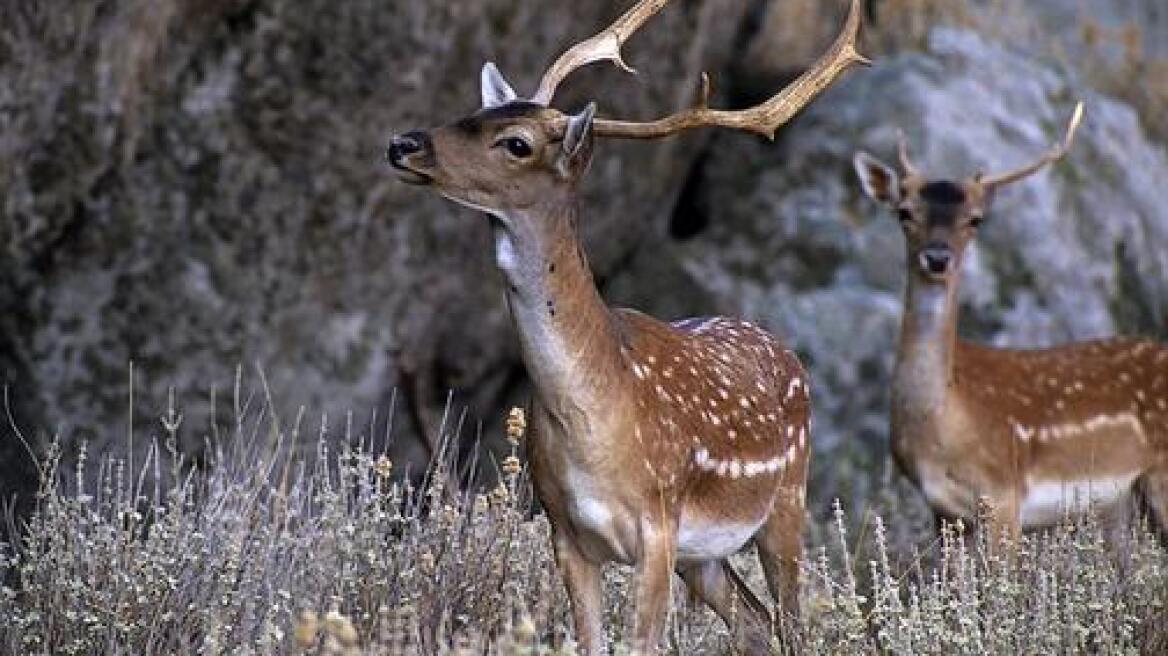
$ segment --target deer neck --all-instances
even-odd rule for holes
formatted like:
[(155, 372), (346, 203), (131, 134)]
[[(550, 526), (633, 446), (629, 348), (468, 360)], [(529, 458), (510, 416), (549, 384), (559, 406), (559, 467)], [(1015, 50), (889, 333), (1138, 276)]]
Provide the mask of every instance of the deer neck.
[(574, 426), (606, 402), (605, 393), (610, 393), (619, 365), (619, 339), (609, 311), (600, 297), (576, 232), (578, 208), (574, 200), (565, 200), (531, 208), (495, 213), (492, 222), (496, 252), (496, 262), (507, 283), (506, 298), (519, 337), (525, 365), (544, 408), (564, 426)]
[(956, 281), (952, 280), (945, 284), (928, 283), (910, 269), (907, 285), (898, 356), (894, 376), (893, 396), (894, 410), (920, 421), (941, 412), (953, 379), (953, 363), (956, 344)]

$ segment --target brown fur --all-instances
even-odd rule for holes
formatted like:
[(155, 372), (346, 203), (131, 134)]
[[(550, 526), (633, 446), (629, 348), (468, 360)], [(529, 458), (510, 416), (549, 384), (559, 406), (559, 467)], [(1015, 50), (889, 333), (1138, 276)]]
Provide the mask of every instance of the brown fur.
[[(586, 653), (599, 653), (603, 644), (600, 565), (611, 560), (636, 566), (634, 647), (653, 651), (663, 632), (673, 571), (733, 627), (740, 649), (767, 654), (772, 624), (770, 613), (728, 565), (727, 557), (753, 540), (757, 544), (770, 590), (785, 613), (796, 613), (809, 438), (808, 380), (795, 355), (763, 330), (739, 320), (718, 318), (668, 324), (630, 310), (609, 310), (600, 298), (577, 236), (577, 186), (591, 156), (591, 134), (579, 130), (589, 113), (567, 118), (552, 110), (513, 102), (427, 133), (412, 133), (391, 146), (391, 157), (406, 181), (431, 185), (449, 197), (492, 213), (499, 264), (507, 283), (507, 296), (527, 367), (536, 389), (528, 447), (533, 484), (553, 526), (553, 546), (570, 597), (579, 644)], [(531, 154), (517, 156), (503, 139), (522, 138)], [(553, 135), (567, 121), (564, 142)]]

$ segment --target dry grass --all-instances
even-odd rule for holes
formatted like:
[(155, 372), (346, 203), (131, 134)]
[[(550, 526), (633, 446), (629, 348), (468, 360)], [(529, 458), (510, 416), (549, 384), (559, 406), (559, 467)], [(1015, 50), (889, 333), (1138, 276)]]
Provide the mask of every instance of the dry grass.
[[(297, 437), (260, 409), (238, 418), (227, 443), (203, 472), (190, 469), (172, 449), (180, 429), (177, 410), (163, 417), (164, 434), (137, 471), (116, 460), (82, 458), (75, 472), (58, 471), (56, 451), (43, 462), (41, 493), (20, 544), (3, 546), (4, 589), (0, 599), (0, 651), (25, 654), (256, 653), (361, 654), (460, 653), (529, 654), (573, 653), (566, 601), (550, 555), (546, 519), (529, 513), (530, 488), (513, 454), (500, 463), (500, 487), (483, 493), (451, 489), (444, 458), (423, 475), (404, 476), (381, 454), (370, 452), (358, 430), (342, 436), (321, 435), (312, 457), (289, 456), (287, 446)], [(818, 502), (824, 518), (813, 523), (804, 571), (804, 619), (791, 629), (796, 653), (1131, 653), (1167, 643), (1168, 556), (1143, 529), (1132, 530), (1113, 546), (1093, 522), (1083, 521), (1024, 539), (1016, 564), (990, 554), (980, 539), (963, 540), (951, 530), (938, 540), (917, 519), (903, 488), (883, 484), (871, 508), (849, 521), (840, 507)], [(726, 653), (725, 628), (707, 610), (688, 606), (678, 584), (668, 634), (670, 653)], [(607, 580), (609, 636), (619, 644), (627, 614), (627, 570), (611, 567)], [(751, 555), (738, 563), (756, 586), (762, 580)], [(325, 446), (337, 436), (350, 446), (337, 451)]]

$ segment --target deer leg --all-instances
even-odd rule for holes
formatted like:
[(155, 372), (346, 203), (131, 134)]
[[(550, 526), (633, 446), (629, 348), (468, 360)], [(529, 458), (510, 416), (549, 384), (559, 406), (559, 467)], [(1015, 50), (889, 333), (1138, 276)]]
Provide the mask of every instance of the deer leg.
[(563, 577), (570, 603), (580, 653), (593, 656), (603, 653), (605, 643), (602, 620), (603, 605), (602, 584), (602, 575), (600, 565), (585, 558), (563, 532), (553, 529), (553, 545), (558, 567)]
[(1139, 490), (1133, 487), (1112, 503), (1096, 507), (1093, 503), (1088, 512), (1097, 513), (1100, 529), (1110, 545), (1117, 546), (1125, 543), (1143, 506), (1151, 510), (1140, 498)]
[(755, 541), (770, 593), (778, 606), (775, 624), (781, 635), (785, 621), (799, 617), (799, 565), (803, 548), (803, 527), (805, 515), (803, 486), (801, 482), (781, 487), (771, 514), (755, 536)]
[(678, 572), (692, 593), (710, 606), (726, 624), (733, 635), (738, 649), (746, 654), (770, 654), (769, 638), (770, 616), (766, 606), (750, 589), (726, 560), (703, 562), (679, 568)]
[(674, 527), (645, 521), (642, 525), (642, 551), (641, 558), (637, 565), (636, 578), (635, 615), (633, 634), (633, 648), (646, 653), (657, 653), (664, 630), (670, 595), (670, 582), (675, 563), (674, 550), (676, 531)]
[(1138, 479), (1137, 485), (1141, 501), (1153, 531), (1159, 538), (1162, 544), (1168, 547), (1168, 466), (1146, 473)]

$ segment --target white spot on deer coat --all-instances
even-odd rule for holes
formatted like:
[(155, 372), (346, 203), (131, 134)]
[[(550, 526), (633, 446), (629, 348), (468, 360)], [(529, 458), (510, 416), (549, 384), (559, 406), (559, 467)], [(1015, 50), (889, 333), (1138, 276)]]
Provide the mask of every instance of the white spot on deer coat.
[(801, 378), (795, 377), (789, 382), (788, 387), (786, 393), (786, 399), (789, 400), (794, 396), (795, 392), (801, 388), (803, 384)]
[(1008, 422), (1015, 437), (1024, 443), (1036, 437), (1041, 443), (1051, 439), (1061, 439), (1077, 437), (1105, 431), (1119, 431), (1127, 433), (1144, 442), (1146, 438), (1142, 425), (1133, 413), (1120, 413), (1115, 415), (1099, 415), (1078, 423), (1069, 423), (1035, 426), (1026, 426), (1011, 418)]

